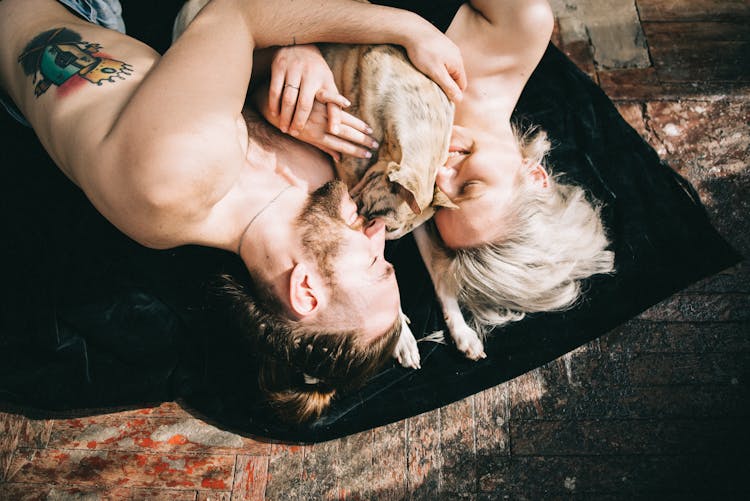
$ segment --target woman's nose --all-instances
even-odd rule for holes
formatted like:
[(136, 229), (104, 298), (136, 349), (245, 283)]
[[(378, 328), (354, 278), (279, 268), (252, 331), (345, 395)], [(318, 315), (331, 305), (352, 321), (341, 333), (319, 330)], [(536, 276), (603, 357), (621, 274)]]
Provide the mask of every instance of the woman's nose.
[(436, 178), (436, 186), (451, 199), (458, 195), (457, 170), (451, 167), (444, 166), (440, 166)]

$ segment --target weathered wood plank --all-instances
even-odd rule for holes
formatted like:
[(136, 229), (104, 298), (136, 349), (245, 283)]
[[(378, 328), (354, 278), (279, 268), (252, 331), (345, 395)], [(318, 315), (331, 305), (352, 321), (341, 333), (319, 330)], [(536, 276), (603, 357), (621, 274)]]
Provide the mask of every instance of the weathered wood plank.
[(407, 476), (409, 493), (412, 499), (439, 499), (441, 483), (441, 474), (442, 460), (440, 448), (440, 416), (438, 411), (433, 411), (407, 419)]
[(745, 69), (750, 63), (750, 42), (708, 42), (701, 44), (699, 50), (682, 47), (667, 47), (653, 46), (650, 51), (653, 63), (659, 77), (662, 82), (741, 82), (748, 82), (750, 77)]
[(374, 479), (383, 473), (374, 469), (372, 453), (373, 435), (372, 430), (338, 439), (337, 467), (338, 485), (335, 499), (348, 500), (380, 499), (374, 491), (373, 486)]
[(19, 449), (9, 469), (8, 481), (23, 483), (54, 483), (70, 486), (96, 486), (194, 489), (224, 491), (231, 488), (234, 471), (235, 457), (231, 455), (147, 454), (127, 452), (47, 449), (42, 450)]
[[(228, 491), (224, 492), (202, 491), (199, 491), (197, 494), (196, 501), (230, 501), (232, 493)], [(150, 501), (150, 498), (144, 498), (147, 499)]]
[(442, 474), (441, 497), (454, 499), (466, 499), (469, 493), (476, 493), (478, 480), (477, 471), (475, 432), (474, 398), (470, 397), (440, 409), (441, 419), (440, 439), (442, 462)]
[[(196, 501), (197, 497), (196, 491), (171, 489), (147, 489), (113, 488), (105, 486), (91, 487), (67, 487), (63, 485), (6, 483), (8, 484), (0, 484), (0, 499), (11, 501), (50, 501), (55, 500), (74, 501), (131, 501)], [(220, 499), (212, 496), (204, 499)]]
[(231, 501), (263, 501), (265, 498), (265, 491), (268, 475), (268, 468), (269, 458), (265, 456), (238, 455), (235, 470), (234, 483), (231, 493)]
[(639, 353), (632, 356), (628, 362), (629, 377), (632, 384), (638, 386), (689, 384), (716, 385), (735, 385), (744, 380), (743, 385), (749, 384), (745, 379), (750, 362), (750, 353), (712, 354), (693, 354), (689, 353), (661, 354)]
[(649, 101), (662, 99), (669, 100), (678, 100), (691, 97), (704, 98), (717, 95), (726, 96), (746, 96), (750, 88), (750, 82), (733, 82), (705, 80), (701, 81), (690, 80), (686, 81), (662, 81), (654, 68), (644, 68), (609, 70), (598, 70), (599, 84), (609, 97), (614, 100), (624, 100)]
[(15, 451), (18, 445), (19, 435), (27, 420), (24, 416), (14, 414), (0, 413), (0, 481), (6, 480), (5, 479)]
[(47, 447), (55, 421), (48, 419), (26, 419), (20, 430), (18, 438), (18, 447), (35, 448), (43, 448)]
[(222, 454), (240, 453), (254, 455), (267, 455), (270, 450), (270, 445), (221, 430), (195, 418), (159, 417), (154, 418), (148, 417), (123, 416), (116, 414), (58, 421), (49, 439), (49, 447), (64, 449), (112, 450), (131, 451), (153, 451), (164, 452)]
[(750, 351), (750, 323), (740, 322), (715, 323), (659, 322), (633, 320), (618, 327), (600, 338), (600, 345), (612, 358), (614, 364), (617, 359), (615, 353), (703, 353), (707, 352), (726, 353)]
[[(689, 46), (701, 53), (703, 44), (715, 42), (737, 42), (750, 41), (750, 26), (744, 21), (733, 20), (722, 22), (643, 22), (642, 26), (650, 45), (661, 48), (681, 48), (686, 51)], [(741, 67), (737, 71), (744, 71)]]
[(287, 500), (306, 500), (305, 492), (302, 488), (304, 450), (302, 446), (274, 444), (271, 449), (268, 466), (268, 476), (266, 486), (266, 498), (270, 500), (282, 499)]
[(641, 22), (654, 21), (709, 21), (726, 20), (731, 21), (750, 18), (750, 9), (747, 0), (636, 0), (640, 16)]
[(475, 418), (477, 479), (479, 492), (492, 492), (499, 486), (506, 482), (506, 465), (511, 453), (511, 449), (509, 429), (510, 411), (510, 383), (491, 388), (474, 396)]
[(750, 321), (750, 295), (746, 294), (676, 294), (648, 309), (637, 317), (642, 320), (681, 322), (745, 322)]
[(397, 501), (407, 498), (408, 494), (407, 480), (408, 476), (407, 449), (407, 419), (392, 424), (374, 429), (372, 436), (372, 467), (375, 474), (372, 478), (373, 501)]
[(337, 462), (338, 450), (338, 441), (334, 440), (317, 444), (304, 446), (304, 452), (302, 478), (300, 489), (305, 494), (306, 499), (319, 500), (337, 499), (338, 475), (338, 466)]
[(746, 419), (720, 418), (722, 419), (692, 420), (661, 419), (649, 420), (563, 420), (510, 422), (514, 456), (555, 456), (649, 454), (685, 454), (710, 455), (720, 451), (726, 454), (741, 454), (750, 444), (750, 436), (745, 425)]
[[(731, 455), (706, 457), (687, 455), (649, 456), (639, 455), (635, 456), (513, 457), (508, 466), (508, 481), (492, 493), (487, 499), (589, 499), (593, 500), (654, 499), (740, 499), (737, 493), (750, 492), (746, 483), (746, 464), (741, 457)], [(735, 494), (725, 497), (721, 494)]]

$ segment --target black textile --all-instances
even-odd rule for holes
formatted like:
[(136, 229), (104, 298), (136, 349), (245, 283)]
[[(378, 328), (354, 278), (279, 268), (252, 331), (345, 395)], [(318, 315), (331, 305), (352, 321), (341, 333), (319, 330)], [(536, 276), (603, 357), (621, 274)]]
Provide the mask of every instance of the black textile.
[[(430, 410), (513, 378), (591, 340), (689, 284), (737, 262), (740, 258), (713, 229), (692, 187), (658, 159), (656, 153), (621, 118), (605, 94), (555, 48), (550, 46), (518, 103), (515, 118), (543, 126), (555, 144), (549, 160), (553, 171), (564, 172), (567, 180), (585, 185), (605, 206), (603, 216), (616, 252), (616, 274), (588, 279), (585, 298), (577, 308), (563, 313), (535, 315), (495, 331), (486, 344), (487, 359), (477, 362), (466, 361), (453, 347), (421, 342), (422, 370), (414, 371), (391, 365), (359, 392), (337, 399), (328, 414), (310, 425), (294, 428), (281, 424), (260, 401), (253, 372), (253, 360), (226, 324), (226, 315), (205, 308), (204, 285), (216, 272), (239, 269), (238, 258), (217, 250), (188, 247), (163, 252), (141, 248), (108, 224), (54, 166), (30, 131), (3, 117), (1, 219), (0, 269), (3, 279), (0, 306), (0, 400), (47, 409), (69, 409), (140, 404), (180, 398), (216, 423), (241, 432), (288, 440), (315, 441), (343, 436)], [(411, 236), (388, 244), (387, 255), (397, 269), (403, 304), (417, 336), (443, 327), (440, 311)], [(129, 32), (134, 33), (134, 22), (127, 19)]]

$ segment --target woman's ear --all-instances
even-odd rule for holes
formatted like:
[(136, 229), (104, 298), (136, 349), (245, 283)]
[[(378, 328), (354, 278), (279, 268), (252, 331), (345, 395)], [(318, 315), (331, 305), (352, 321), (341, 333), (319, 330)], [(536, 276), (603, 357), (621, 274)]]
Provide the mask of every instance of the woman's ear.
[(549, 178), (548, 174), (546, 170), (541, 163), (529, 163), (527, 167), (527, 173), (530, 177), (533, 183), (538, 186), (542, 188), (548, 188), (549, 184), (548, 178)]
[(319, 308), (324, 291), (322, 281), (303, 263), (297, 263), (292, 270), (290, 275), (289, 294), (289, 302), (292, 312), (301, 319), (315, 313)]

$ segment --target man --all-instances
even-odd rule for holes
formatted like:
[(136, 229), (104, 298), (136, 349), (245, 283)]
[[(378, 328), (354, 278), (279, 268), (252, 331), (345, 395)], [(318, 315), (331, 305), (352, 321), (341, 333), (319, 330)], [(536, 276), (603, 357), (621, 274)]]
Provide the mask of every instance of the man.
[[(305, 166), (291, 161), (304, 145), (278, 149), (252, 134), (241, 114), (256, 48), (322, 41), (354, 43), (396, 43), (405, 47), (416, 66), (447, 88), (462, 71), (459, 51), (451, 42), (420, 17), (400, 11), (346, 0), (327, 1), (323, 8), (313, 1), (213, 0), (196, 18), (185, 33), (163, 57), (135, 39), (81, 20), (55, 0), (3, 0), (0, 4), (0, 84), (31, 125), (53, 160), (110, 222), (139, 243), (157, 249), (197, 243), (238, 253), (266, 298), (271, 296), (280, 324), (309, 333), (356, 333), (355, 347), (366, 346), (398, 335), (399, 295), (391, 267), (383, 258), (383, 226), (377, 221), (366, 225), (346, 193), (325, 183), (334, 177), (323, 154), (309, 154)], [(308, 199), (308, 192), (320, 189), (315, 197)]]

